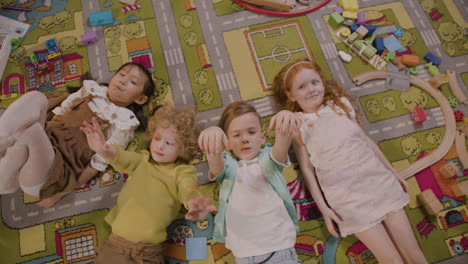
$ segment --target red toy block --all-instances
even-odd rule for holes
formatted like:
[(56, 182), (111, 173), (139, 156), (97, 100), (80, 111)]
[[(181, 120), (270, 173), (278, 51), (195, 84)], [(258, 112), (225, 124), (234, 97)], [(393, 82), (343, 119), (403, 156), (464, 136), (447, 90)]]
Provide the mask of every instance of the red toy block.
[(464, 116), (463, 112), (459, 111), (461, 110), (458, 110), (454, 111), (454, 114), (456, 121), (462, 121), (464, 120)]
[(424, 122), (427, 118), (425, 113), (424, 108), (420, 107), (417, 107), (413, 109), (410, 114), (411, 120), (412, 120), (414, 124), (416, 124)]

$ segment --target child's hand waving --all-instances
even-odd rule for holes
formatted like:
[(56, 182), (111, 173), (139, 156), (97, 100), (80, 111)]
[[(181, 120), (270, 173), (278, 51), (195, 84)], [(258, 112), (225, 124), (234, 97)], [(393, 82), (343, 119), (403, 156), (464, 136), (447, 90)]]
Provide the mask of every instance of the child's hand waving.
[(106, 144), (105, 138), (100, 128), (96, 118), (93, 116), (92, 121), (93, 125), (85, 121), (83, 122), (83, 126), (79, 129), (86, 134), (87, 139), (89, 147), (94, 151), (100, 155), (105, 159), (110, 161), (114, 159), (116, 154), (116, 150), (113, 146)]
[(291, 112), (286, 110), (279, 111), (270, 121), (269, 131), (275, 130), (276, 132), (286, 136), (292, 136), (296, 135), (299, 131), (302, 121), (297, 115)]
[(202, 196), (196, 196), (189, 200), (188, 203), (188, 211), (185, 217), (188, 220), (193, 220), (191, 221), (204, 219), (210, 212), (214, 212), (218, 209), (214, 206), (209, 204), (212, 200), (209, 198), (205, 196), (201, 195)]
[(206, 129), (202, 131), (199, 137), (198, 142), (200, 149), (208, 154), (213, 154), (220, 153), (224, 150), (229, 150), (229, 146), (227, 137), (223, 130), (217, 126), (213, 126)]

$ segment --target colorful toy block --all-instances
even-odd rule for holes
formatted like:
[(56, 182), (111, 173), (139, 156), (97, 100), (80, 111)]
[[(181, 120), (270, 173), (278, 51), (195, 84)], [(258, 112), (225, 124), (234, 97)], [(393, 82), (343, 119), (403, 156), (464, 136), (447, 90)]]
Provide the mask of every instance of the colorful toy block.
[(464, 196), (468, 194), (468, 181), (462, 181), (464, 182), (459, 182), (459, 183), (452, 186), (451, 188), (455, 196), (458, 197)]
[(84, 33), (80, 36), (80, 40), (83, 45), (87, 45), (95, 43), (98, 41), (97, 33), (93, 31), (92, 31)]
[(409, 69), (408, 69), (410, 74), (413, 75), (418, 75), (419, 71), (420, 70), (416, 67), (409, 67)]
[(439, 171), (444, 178), (451, 178), (456, 175), (460, 170), (460, 169), (456, 163), (452, 162), (448, 162), (440, 168)]
[(396, 54), (395, 52), (387, 52), (384, 56), (384, 60), (387, 62), (391, 61), (395, 58)]
[(114, 21), (112, 9), (107, 10), (90, 13), (89, 17), (90, 25), (94, 27), (94, 26), (109, 25), (114, 23)]
[(425, 113), (424, 108), (420, 107), (417, 107), (413, 109), (410, 114), (410, 117), (414, 124), (418, 124), (424, 122), (427, 118)]
[(453, 108), (457, 106), (459, 102), (457, 98), (455, 96), (451, 96), (447, 98), (447, 99), (449, 103)]
[(427, 189), (417, 195), (420, 201), (421, 201), (425, 208), (427, 212), (431, 215), (435, 215), (439, 212), (444, 209), (443, 205), (441, 203), (437, 198), (432, 190), (433, 189)]
[(335, 8), (335, 12), (336, 12), (340, 14), (343, 14), (341, 13), (345, 10), (340, 6), (336, 6)]
[(374, 46), (377, 50), (377, 54), (381, 55), (385, 49), (384, 42), (383, 43), (383, 38), (381, 37), (376, 37), (374, 40)]
[(408, 55), (404, 54), (406, 55), (401, 56), (401, 61), (404, 65), (409, 66), (417, 66), (419, 63), (419, 57), (415, 55)]
[(355, 30), (355, 33), (359, 34), (358, 35), (358, 39), (363, 39), (367, 34), (369, 32), (367, 28), (361, 25), (362, 26), (360, 26)]
[(344, 18), (337, 12), (332, 12), (329, 17), (328, 22), (332, 28), (336, 28), (343, 24), (344, 20)]
[(464, 119), (464, 113), (459, 110), (455, 110), (457, 111), (454, 111), (455, 120), (458, 121), (463, 121)]
[(345, 18), (345, 21), (344, 19), (343, 25), (345, 25), (349, 27), (353, 25), (354, 23), (355, 25), (355, 21), (353, 19)]
[(398, 50), (403, 47), (400, 42), (394, 35), (387, 36), (389, 37), (384, 38), (384, 45), (386, 49), (390, 52), (393, 52)]
[(441, 62), (441, 59), (429, 52), (424, 56), (425, 61), (432, 62), (432, 64), (437, 65), (435, 66), (439, 66)]
[(348, 28), (345, 27), (340, 30), (340, 35), (345, 38), (348, 38), (350, 36), (351, 32), (352, 31)]
[(349, 62), (352, 60), (352, 56), (349, 54), (343, 51), (339, 51), (338, 54), (341, 60), (348, 63)]
[(430, 63), (426, 64), (425, 67), (431, 76), (435, 76), (440, 74), (440, 72), (437, 66), (433, 65), (431, 61)]
[(357, 13), (357, 24), (360, 25), (364, 25), (365, 23), (365, 16), (364, 12), (360, 11), (358, 12)]
[(400, 28), (399, 29), (398, 27), (394, 29), (393, 32), (394, 35), (399, 38), (400, 37), (404, 36), (404, 30)]

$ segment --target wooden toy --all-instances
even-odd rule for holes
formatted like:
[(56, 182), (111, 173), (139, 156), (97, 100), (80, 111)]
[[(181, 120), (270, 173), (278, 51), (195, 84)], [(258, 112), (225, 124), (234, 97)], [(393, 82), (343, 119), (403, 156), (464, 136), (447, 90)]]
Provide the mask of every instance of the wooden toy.
[(434, 215), (438, 213), (444, 208), (440, 201), (437, 198), (433, 192), (432, 189), (427, 189), (417, 195), (419, 196), (418, 197), (424, 206), (426, 210), (430, 215)]
[(456, 163), (452, 162), (447, 162), (446, 164), (441, 167), (439, 171), (444, 178), (451, 178), (457, 174), (459, 171), (460, 173), (460, 169)]
[(434, 76), (429, 82), (434, 88), (438, 88), (443, 84), (447, 83), (448, 82), (448, 78), (446, 74), (441, 74)]
[(468, 194), (468, 181), (462, 181), (464, 182), (459, 182), (459, 183), (452, 186), (451, 188), (454, 193), (455, 196), (458, 197), (464, 196)]

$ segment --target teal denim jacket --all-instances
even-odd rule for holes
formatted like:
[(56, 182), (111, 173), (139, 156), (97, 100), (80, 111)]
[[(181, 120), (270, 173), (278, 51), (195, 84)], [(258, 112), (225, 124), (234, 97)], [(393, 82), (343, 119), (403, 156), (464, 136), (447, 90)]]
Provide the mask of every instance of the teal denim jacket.
[[(214, 219), (215, 224), (214, 231), (213, 240), (224, 243), (226, 235), (226, 208), (235, 181), (236, 173), (238, 166), (238, 162), (234, 156), (229, 152), (223, 152), (223, 156), (225, 164), (223, 171), (216, 177), (216, 181), (220, 184), (219, 199), (218, 212)], [(291, 197), (282, 173), (283, 167), (275, 163), (271, 157), (272, 148), (270, 144), (266, 144), (262, 149), (261, 147), (258, 157), (258, 161), (264, 175), (266, 175), (268, 181), (272, 186), (275, 191), (281, 198), (290, 217), (293, 222), (297, 232), (299, 232), (298, 219)]]

